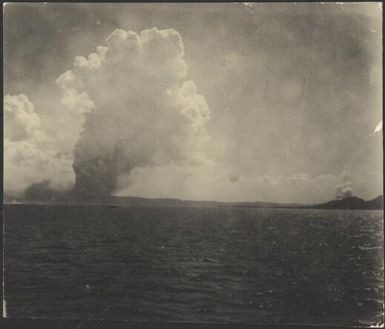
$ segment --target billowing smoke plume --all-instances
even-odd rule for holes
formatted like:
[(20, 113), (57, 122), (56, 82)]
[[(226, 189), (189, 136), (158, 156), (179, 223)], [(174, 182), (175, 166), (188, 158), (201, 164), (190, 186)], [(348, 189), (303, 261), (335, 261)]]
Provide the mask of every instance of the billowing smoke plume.
[(336, 198), (339, 199), (344, 199), (353, 195), (353, 185), (351, 181), (350, 174), (346, 171), (341, 174), (341, 183), (336, 186)]
[(187, 66), (183, 58), (184, 52), (182, 40), (178, 32), (172, 29), (160, 30), (154, 28), (138, 33), (116, 29), (106, 40), (106, 46), (98, 46), (95, 53), (90, 54), (87, 58), (76, 56), (73, 69), (64, 73), (57, 79), (57, 83), (64, 91), (62, 100), (73, 112), (84, 113), (84, 129), (75, 147), (73, 168), (76, 176), (75, 191), (90, 197), (108, 195), (115, 191), (120, 175), (127, 175), (133, 168), (163, 165), (184, 161), (199, 152), (199, 145), (204, 139), (203, 127), (209, 118), (209, 110), (204, 98), (197, 93), (194, 81), (185, 81), (187, 74)]

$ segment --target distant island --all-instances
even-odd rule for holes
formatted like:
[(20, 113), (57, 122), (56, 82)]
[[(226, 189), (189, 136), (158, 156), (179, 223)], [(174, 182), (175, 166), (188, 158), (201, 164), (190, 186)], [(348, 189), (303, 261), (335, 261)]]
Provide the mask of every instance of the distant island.
[(384, 202), (383, 199), (383, 194), (373, 199), (366, 201), (360, 198), (352, 196), (339, 200), (333, 200), (322, 204), (310, 206), (310, 208), (321, 209), (342, 209), (365, 210), (365, 209), (369, 210), (373, 209), (374, 210), (379, 210), (383, 209)]
[(4, 195), (4, 203), (26, 203), (49, 204), (70, 204), (85, 205), (89, 204), (96, 205), (103, 205), (113, 207), (123, 206), (130, 207), (147, 207), (151, 206), (158, 207), (234, 207), (257, 208), (288, 208), (311, 209), (330, 209), (365, 210), (382, 210), (384, 205), (383, 198), (383, 194), (371, 200), (366, 201), (360, 198), (352, 196), (343, 199), (333, 200), (325, 203), (308, 205), (304, 204), (289, 204), (270, 202), (228, 202), (206, 201), (199, 201), (172, 199), (163, 198), (153, 199), (127, 196), (112, 196), (95, 199), (86, 199), (77, 197), (71, 194), (61, 193), (53, 194), (52, 191), (49, 193), (37, 193), (32, 196), (28, 195), (24, 198), (16, 198)]

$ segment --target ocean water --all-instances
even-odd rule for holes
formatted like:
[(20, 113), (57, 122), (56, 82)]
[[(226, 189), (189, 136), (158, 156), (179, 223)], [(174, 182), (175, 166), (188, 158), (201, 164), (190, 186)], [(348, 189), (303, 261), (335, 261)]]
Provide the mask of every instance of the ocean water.
[(207, 208), (158, 208), (57, 205), (5, 205), (5, 255), (4, 262), (5, 298), (8, 317), (87, 319), (104, 319), (161, 322), (198, 322), (268, 324), (372, 325), (382, 321), (384, 284), (383, 261), (383, 211), (368, 211), (234, 208), (227, 207)]

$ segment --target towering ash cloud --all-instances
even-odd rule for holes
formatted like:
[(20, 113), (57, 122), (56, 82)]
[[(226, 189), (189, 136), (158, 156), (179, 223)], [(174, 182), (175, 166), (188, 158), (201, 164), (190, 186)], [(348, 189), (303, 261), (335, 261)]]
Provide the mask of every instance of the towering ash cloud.
[(186, 161), (191, 157), (199, 153), (199, 145), (204, 139), (204, 126), (209, 118), (209, 110), (204, 97), (198, 94), (194, 81), (185, 81), (187, 74), (187, 66), (183, 58), (184, 52), (183, 44), (179, 33), (173, 29), (163, 30), (155, 28), (137, 33), (130, 31), (116, 30), (106, 39), (106, 46), (98, 46), (95, 53), (90, 54), (87, 58), (76, 56), (73, 69), (64, 73), (57, 79), (57, 83), (64, 91), (62, 101), (71, 111), (84, 114), (84, 129), (75, 147), (73, 168), (76, 176), (75, 191), (90, 197), (108, 195), (113, 192), (121, 175), (127, 175), (135, 167), (157, 166)]

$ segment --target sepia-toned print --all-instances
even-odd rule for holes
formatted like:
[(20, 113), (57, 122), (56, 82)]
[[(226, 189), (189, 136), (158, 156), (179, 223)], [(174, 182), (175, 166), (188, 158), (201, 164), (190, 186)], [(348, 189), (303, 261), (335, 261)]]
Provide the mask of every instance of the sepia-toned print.
[(3, 316), (12, 318), (121, 320), (135, 322), (171, 322), (304, 325), (318, 326), (383, 327), (384, 306), (382, 72), (382, 3), (12, 3), (3, 4), (4, 40), (4, 287)]

